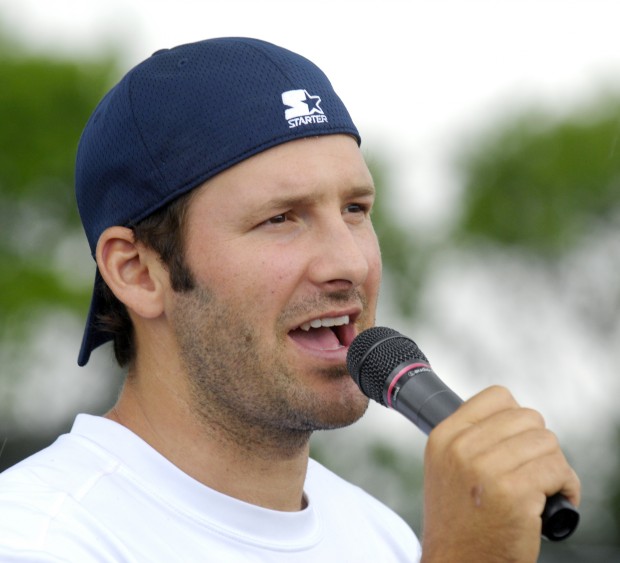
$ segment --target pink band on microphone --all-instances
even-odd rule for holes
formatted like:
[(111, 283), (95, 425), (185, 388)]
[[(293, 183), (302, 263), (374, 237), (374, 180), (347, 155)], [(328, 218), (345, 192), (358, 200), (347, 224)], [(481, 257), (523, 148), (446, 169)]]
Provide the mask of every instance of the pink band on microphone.
[(392, 400), (393, 390), (395, 386), (401, 377), (406, 373), (410, 371), (415, 368), (422, 367), (430, 368), (430, 365), (420, 362), (409, 365), (405, 367), (394, 377), (389, 386), (387, 396), (387, 400), (389, 408), (394, 408), (392, 405)]

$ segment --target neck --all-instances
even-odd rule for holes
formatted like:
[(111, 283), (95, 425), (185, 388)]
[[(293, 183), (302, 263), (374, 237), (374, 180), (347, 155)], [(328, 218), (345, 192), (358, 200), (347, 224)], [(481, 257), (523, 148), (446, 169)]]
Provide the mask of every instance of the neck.
[(171, 377), (147, 378), (140, 373), (130, 373), (116, 405), (106, 416), (131, 430), (184, 472), (205, 485), (222, 493), (252, 504), (280, 511), (298, 511), (304, 506), (303, 489), (308, 461), (310, 432), (293, 432), (276, 428), (265, 429), (247, 422), (242, 426), (231, 421), (220, 411), (217, 416), (208, 410), (196, 408), (178, 386), (179, 380)]

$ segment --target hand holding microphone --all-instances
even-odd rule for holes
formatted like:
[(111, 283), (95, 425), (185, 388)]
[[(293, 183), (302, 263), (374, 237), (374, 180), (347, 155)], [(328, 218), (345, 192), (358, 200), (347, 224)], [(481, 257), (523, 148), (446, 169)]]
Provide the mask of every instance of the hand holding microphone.
[[(349, 372), (365, 395), (385, 406), (397, 410), (427, 434), (462, 405), (463, 401), (441, 381), (431, 368), (426, 358), (413, 341), (394, 330), (383, 327), (375, 327), (361, 333), (352, 343), (347, 358)], [(579, 523), (579, 513), (566, 497), (556, 491), (547, 500), (542, 515), (542, 535), (552, 541), (564, 540), (571, 535)], [(470, 407), (472, 411), (476, 408), (492, 421), (501, 421), (514, 414), (509, 407), (505, 412), (488, 412), (490, 400), (477, 399), (477, 403)], [(503, 444), (505, 448), (510, 442), (504, 441), (513, 436), (505, 436)], [(487, 435), (495, 433), (495, 429), (491, 428)]]

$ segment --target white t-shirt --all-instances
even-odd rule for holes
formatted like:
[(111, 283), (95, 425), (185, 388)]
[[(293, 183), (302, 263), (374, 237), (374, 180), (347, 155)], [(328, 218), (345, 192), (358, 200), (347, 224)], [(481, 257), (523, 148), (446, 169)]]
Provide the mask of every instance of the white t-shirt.
[(62, 436), (52, 445), (2, 473), (0, 477), (0, 562), (137, 562), (142, 563), (258, 561), (323, 563), (327, 562), (378, 563), (419, 561), (421, 550), (416, 536), (400, 517), (361, 489), (345, 481), (311, 459), (304, 488), (309, 507), (299, 512), (279, 512), (258, 507), (222, 494), (201, 484), (180, 470), (128, 429), (107, 419), (79, 414), (70, 433)]

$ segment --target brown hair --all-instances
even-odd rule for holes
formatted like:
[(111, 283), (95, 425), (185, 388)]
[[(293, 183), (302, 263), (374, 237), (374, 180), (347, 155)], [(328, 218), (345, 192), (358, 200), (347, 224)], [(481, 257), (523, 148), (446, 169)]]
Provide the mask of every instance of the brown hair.
[[(192, 274), (185, 261), (185, 228), (188, 209), (195, 190), (192, 190), (131, 227), (135, 242), (139, 242), (155, 250), (160, 256), (161, 262), (169, 272), (172, 289), (179, 292), (188, 291), (195, 287), (195, 282)], [(100, 292), (105, 304), (104, 310), (97, 318), (98, 328), (112, 335), (115, 358), (122, 368), (135, 360), (136, 350), (133, 325), (125, 305), (115, 295), (103, 281), (96, 290)]]

